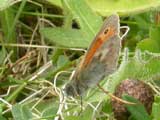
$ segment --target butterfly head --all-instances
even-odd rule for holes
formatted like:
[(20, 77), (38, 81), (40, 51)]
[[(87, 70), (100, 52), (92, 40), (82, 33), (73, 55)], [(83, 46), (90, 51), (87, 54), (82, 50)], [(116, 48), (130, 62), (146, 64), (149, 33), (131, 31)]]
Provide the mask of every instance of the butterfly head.
[(79, 89), (78, 91), (78, 88), (75, 82), (73, 81), (70, 82), (66, 85), (64, 90), (66, 95), (69, 96), (75, 97), (80, 95), (81, 93)]
[(79, 81), (76, 81), (72, 80), (67, 84), (66, 85), (64, 90), (66, 95), (66, 96), (70, 96), (74, 97), (79, 96), (83, 96), (83, 94), (84, 94), (86, 90), (86, 86), (82, 85), (83, 84)]

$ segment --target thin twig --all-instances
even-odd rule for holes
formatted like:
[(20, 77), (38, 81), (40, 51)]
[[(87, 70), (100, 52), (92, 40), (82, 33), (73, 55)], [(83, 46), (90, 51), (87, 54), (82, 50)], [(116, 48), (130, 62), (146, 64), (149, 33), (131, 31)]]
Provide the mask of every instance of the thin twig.
[(107, 94), (112, 98), (122, 103), (131, 105), (135, 105), (136, 103), (131, 102), (127, 101), (115, 96), (115, 95), (112, 94), (107, 91), (98, 84), (97, 85), (103, 92)]

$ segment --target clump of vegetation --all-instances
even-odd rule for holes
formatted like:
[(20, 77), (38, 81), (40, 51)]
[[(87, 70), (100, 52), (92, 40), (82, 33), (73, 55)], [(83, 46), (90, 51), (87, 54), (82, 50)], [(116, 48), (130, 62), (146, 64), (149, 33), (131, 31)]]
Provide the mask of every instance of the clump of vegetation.
[[(100, 84), (104, 89), (110, 93), (114, 93), (118, 85), (125, 80), (128, 79), (138, 80), (150, 86), (154, 92), (154, 100), (152, 105), (152, 109), (149, 107), (150, 114), (147, 113), (142, 103), (137, 107), (133, 107), (133, 105), (126, 104), (125, 109), (130, 112), (130, 119), (138, 120), (140, 118), (143, 120), (159, 120), (160, 104), (159, 89), (160, 65), (160, 14), (159, 12), (160, 2), (156, 0), (145, 1), (143, 0), (125, 1), (121, 0), (115, 1), (105, 0), (107, 1), (85, 0), (49, 0), (43, 1), (33, 0), (35, 1), (19, 0), (2, 0), (0, 3), (0, 46), (1, 44), (0, 53), (0, 105), (0, 119), (3, 120), (11, 119), (18, 120), (56, 120), (60, 119), (71, 120), (80, 120), (78, 119), (88, 120), (95, 119), (100, 120), (113, 119), (114, 117), (111, 102), (110, 103), (111, 98), (106, 94), (100, 91), (98, 87), (90, 88), (81, 100), (79, 97), (71, 99), (66, 97), (63, 93), (64, 86), (69, 80), (72, 73), (81, 59), (84, 53), (101, 27), (104, 18), (116, 12), (120, 17), (120, 22), (121, 26), (127, 26), (131, 29), (122, 41), (122, 48), (118, 68), (116, 72), (105, 78)], [(122, 97), (122, 99), (139, 104), (140, 102), (138, 98), (136, 99), (127, 95)], [(124, 32), (122, 27), (120, 30), (123, 35)], [(139, 88), (137, 92), (140, 92)], [(139, 112), (144, 114), (138, 114)]]

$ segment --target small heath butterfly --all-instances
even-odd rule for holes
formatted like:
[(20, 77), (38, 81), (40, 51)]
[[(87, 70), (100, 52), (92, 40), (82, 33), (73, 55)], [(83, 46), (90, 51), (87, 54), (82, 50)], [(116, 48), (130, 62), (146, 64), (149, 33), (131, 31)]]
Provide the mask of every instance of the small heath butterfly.
[(117, 68), (118, 60), (121, 47), (121, 39), (119, 35), (120, 24), (119, 23), (119, 17), (117, 14), (113, 14), (105, 20), (103, 25), (102, 26), (102, 27), (94, 39), (89, 48), (84, 58), (76, 69), (71, 81), (65, 86), (65, 91), (68, 96), (73, 96), (73, 97), (77, 96), (81, 96), (87, 89), (93, 87), (97, 84), (99, 83), (99, 81), (104, 79), (104, 77), (109, 75), (113, 73)]

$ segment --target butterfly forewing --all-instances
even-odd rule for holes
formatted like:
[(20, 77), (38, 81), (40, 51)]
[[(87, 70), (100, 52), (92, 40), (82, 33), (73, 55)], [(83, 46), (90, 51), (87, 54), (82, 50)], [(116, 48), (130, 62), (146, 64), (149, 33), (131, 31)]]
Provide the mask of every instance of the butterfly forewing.
[(99, 32), (94, 39), (89, 48), (87, 52), (83, 61), (82, 68), (82, 70), (84, 66), (85, 67), (92, 61), (93, 57), (94, 56), (96, 52), (100, 52), (98, 50), (103, 44), (109, 40), (109, 38), (115, 35), (119, 35), (119, 29), (118, 29), (120, 25), (119, 24), (119, 19), (118, 15), (113, 15), (111, 16), (105, 20), (103, 25), (102, 26), (102, 27)]

